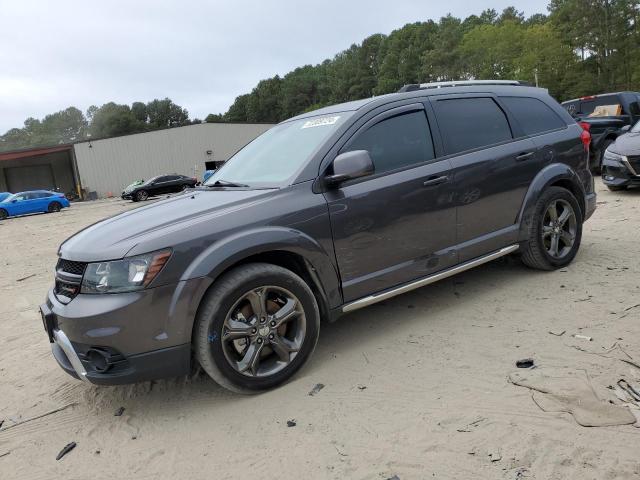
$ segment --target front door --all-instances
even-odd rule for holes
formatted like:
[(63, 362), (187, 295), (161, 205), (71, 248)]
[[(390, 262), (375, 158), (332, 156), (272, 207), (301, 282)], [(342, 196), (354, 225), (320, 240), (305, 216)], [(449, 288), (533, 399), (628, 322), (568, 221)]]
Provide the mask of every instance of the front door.
[(451, 168), (449, 161), (436, 159), (429, 124), (422, 104), (415, 104), (387, 111), (370, 120), (345, 144), (340, 153), (356, 150), (368, 150), (376, 169), (373, 175), (348, 182), (324, 194), (328, 202), (336, 255), (342, 281), (344, 298), (348, 302), (429, 274), (455, 264), (457, 256), (450, 248), (455, 244), (455, 208), (452, 195)]

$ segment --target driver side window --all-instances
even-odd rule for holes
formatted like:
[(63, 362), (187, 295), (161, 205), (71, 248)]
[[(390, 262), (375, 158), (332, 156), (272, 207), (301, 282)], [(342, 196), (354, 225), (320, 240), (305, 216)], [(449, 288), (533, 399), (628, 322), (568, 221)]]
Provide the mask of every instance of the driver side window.
[(357, 150), (367, 150), (374, 164), (376, 174), (395, 170), (422, 163), (435, 158), (434, 148), (428, 122), (424, 111), (415, 111), (385, 119), (370, 127), (366, 131), (359, 133), (340, 153)]

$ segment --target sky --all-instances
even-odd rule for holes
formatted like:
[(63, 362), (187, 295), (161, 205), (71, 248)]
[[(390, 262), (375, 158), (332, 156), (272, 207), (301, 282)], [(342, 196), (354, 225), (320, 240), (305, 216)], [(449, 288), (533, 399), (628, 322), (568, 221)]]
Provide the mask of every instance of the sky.
[(439, 18), (449, 13), (462, 18), (492, 7), (499, 12), (511, 4), (528, 15), (546, 12), (547, 0), (489, 0), (482, 2), (463, 0), (327, 0), (306, 2), (298, 0), (197, 0), (193, 1), (143, 0), (108, 0), (99, 2), (83, 0), (0, 0), (0, 134), (13, 127), (21, 127), (28, 116), (37, 118), (73, 106), (85, 111), (91, 105), (101, 105), (110, 101), (127, 104), (168, 97), (188, 110), (191, 118), (204, 118), (209, 113), (224, 113), (238, 95), (249, 92), (261, 80), (278, 74), (282, 75), (299, 66), (319, 63), (374, 33), (389, 33), (407, 23)]

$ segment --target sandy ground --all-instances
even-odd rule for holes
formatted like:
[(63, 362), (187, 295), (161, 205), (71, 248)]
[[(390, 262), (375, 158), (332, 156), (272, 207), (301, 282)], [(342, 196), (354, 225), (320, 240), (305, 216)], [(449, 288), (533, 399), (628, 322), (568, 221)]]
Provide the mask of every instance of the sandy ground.
[[(96, 387), (83, 384), (63, 374), (52, 357), (37, 309), (52, 281), (56, 250), (59, 243), (79, 228), (133, 206), (119, 201), (91, 202), (57, 214), (6, 220), (0, 224), (0, 422), (0, 479), (164, 478), (299, 478), (400, 479), (431, 478), (586, 479), (639, 478), (640, 474), (640, 429), (632, 425), (591, 428), (580, 427), (569, 413), (545, 413), (533, 401), (531, 391), (507, 381), (517, 359), (532, 356), (541, 368), (564, 369), (588, 377), (598, 397), (619, 402), (607, 387), (623, 377), (640, 384), (640, 370), (606, 353), (616, 341), (635, 360), (640, 362), (640, 254), (640, 190), (613, 194), (599, 186), (599, 208), (584, 230), (582, 249), (572, 266), (550, 274), (528, 270), (513, 259), (504, 259), (347, 316), (339, 322), (323, 326), (318, 347), (309, 364), (286, 386), (258, 396), (239, 396), (225, 391), (203, 375), (121, 387)], [(60, 461), (54, 459), (62, 447), (73, 440), (78, 446)], [(21, 424), (15, 424), (65, 406), (64, 410)], [(307, 394), (319, 382), (326, 386), (315, 396)], [(594, 337), (591, 342), (571, 337), (577, 333)], [(122, 416), (113, 416), (120, 407), (126, 408)]]

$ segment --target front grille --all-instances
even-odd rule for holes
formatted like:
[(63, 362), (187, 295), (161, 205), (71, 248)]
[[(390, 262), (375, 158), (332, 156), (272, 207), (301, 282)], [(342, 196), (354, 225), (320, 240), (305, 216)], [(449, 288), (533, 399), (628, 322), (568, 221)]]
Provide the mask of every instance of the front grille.
[(637, 155), (633, 156), (627, 156), (628, 161), (631, 166), (635, 171), (635, 175), (640, 175), (640, 155)]
[(87, 263), (72, 261), (60, 258), (57, 264), (56, 269), (64, 272), (69, 273), (76, 275), (83, 275)]
[(83, 262), (72, 261), (60, 258), (56, 267), (56, 278), (54, 291), (59, 300), (67, 303), (77, 296), (80, 291), (82, 278), (87, 264)]

